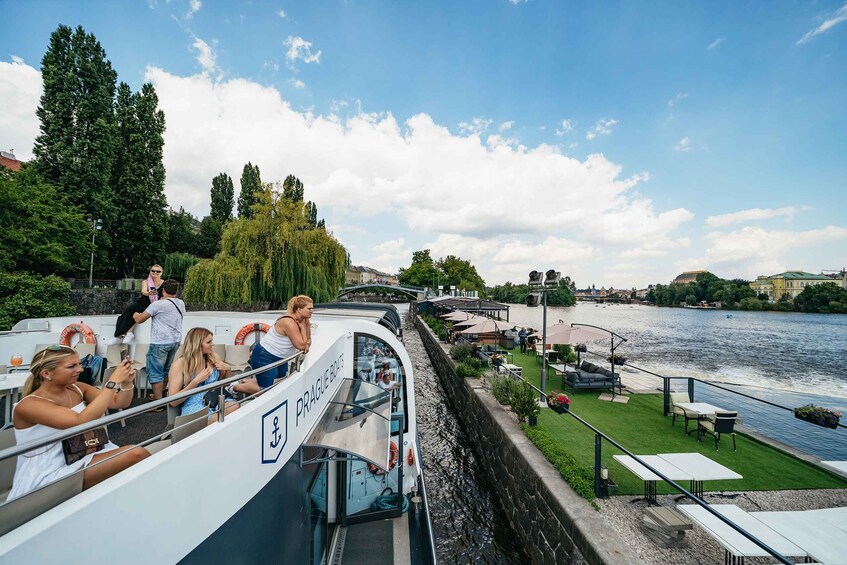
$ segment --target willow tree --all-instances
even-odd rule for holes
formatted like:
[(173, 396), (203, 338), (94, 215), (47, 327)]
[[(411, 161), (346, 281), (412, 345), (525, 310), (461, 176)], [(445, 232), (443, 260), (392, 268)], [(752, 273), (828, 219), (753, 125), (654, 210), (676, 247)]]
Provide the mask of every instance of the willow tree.
[(347, 265), (347, 251), (327, 230), (313, 227), (303, 202), (280, 197), (280, 193), (272, 188), (258, 193), (259, 203), (253, 207), (254, 217), (240, 218), (227, 224), (222, 237), (221, 250), (214, 259), (202, 261), (189, 270), (184, 295), (188, 302), (214, 305), (247, 306), (268, 300), (272, 309), (284, 306), (290, 297), (299, 294), (310, 295), (317, 303), (335, 299), (339, 288), (343, 285), (345, 269)]

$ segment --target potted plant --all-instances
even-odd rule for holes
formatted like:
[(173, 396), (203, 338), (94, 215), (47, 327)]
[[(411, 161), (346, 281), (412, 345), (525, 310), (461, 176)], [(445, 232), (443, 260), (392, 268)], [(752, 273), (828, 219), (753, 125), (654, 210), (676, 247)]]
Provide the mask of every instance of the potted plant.
[(616, 353), (607, 357), (607, 359), (611, 364), (612, 362), (616, 365), (624, 365), (626, 362), (626, 357), (620, 354)]
[(549, 407), (558, 413), (565, 413), (569, 411), (569, 407), (571, 403), (571, 399), (563, 392), (553, 390), (546, 395), (546, 400)]
[(580, 353), (584, 353), (587, 352), (587, 345), (583, 343), (584, 344), (579, 344), (575, 346), (575, 351)]
[(801, 419), (820, 426), (835, 429), (838, 427), (839, 421), (842, 414), (838, 411), (827, 408), (817, 406), (813, 404), (809, 404), (794, 409), (795, 418)]
[(510, 400), (512, 408), (518, 417), (519, 421), (523, 422), (529, 419), (532, 426), (532, 420), (535, 419), (539, 411), (536, 394), (532, 388), (526, 383), (520, 382), (516, 382), (513, 386)]

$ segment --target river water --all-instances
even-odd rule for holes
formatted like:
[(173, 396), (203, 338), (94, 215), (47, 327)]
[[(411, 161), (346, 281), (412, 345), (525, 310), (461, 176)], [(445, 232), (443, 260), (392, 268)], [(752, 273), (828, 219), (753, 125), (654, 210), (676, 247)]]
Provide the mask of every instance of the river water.
[(460, 421), (447, 402), (444, 389), (435, 373), (419, 336), (408, 318), (404, 325), (404, 342), (414, 364), (416, 413), (422, 451), (424, 474), (439, 561), (446, 563), (520, 564), (529, 562), (529, 558), (522, 550), (484, 470), (475, 456)]
[[(615, 350), (625, 356), (632, 365), (666, 376), (694, 377), (714, 383), (731, 384), (730, 388), (791, 408), (810, 403), (840, 410), (847, 415), (847, 315), (683, 309), (632, 305), (596, 305), (592, 303), (581, 303), (571, 308), (547, 307), (548, 327), (558, 322), (590, 324), (614, 331), (628, 340)], [(793, 414), (698, 383), (695, 388), (695, 399), (738, 411), (746, 425), (826, 460), (847, 460), (847, 429), (830, 430), (795, 420)], [(541, 329), (544, 309), (511, 304), (508, 318), (517, 325)], [(610, 342), (606, 339), (588, 344), (590, 350), (607, 354)], [(677, 381), (676, 387), (683, 391), (685, 381)]]

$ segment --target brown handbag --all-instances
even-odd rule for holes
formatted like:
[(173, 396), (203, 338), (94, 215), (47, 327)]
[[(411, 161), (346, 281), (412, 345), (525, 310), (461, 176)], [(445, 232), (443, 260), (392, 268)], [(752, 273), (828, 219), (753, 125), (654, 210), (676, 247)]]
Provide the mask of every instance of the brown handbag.
[(70, 465), (82, 459), (88, 455), (102, 450), (109, 441), (107, 433), (105, 428), (97, 428), (99, 429), (90, 430), (63, 440), (62, 446), (66, 464)]

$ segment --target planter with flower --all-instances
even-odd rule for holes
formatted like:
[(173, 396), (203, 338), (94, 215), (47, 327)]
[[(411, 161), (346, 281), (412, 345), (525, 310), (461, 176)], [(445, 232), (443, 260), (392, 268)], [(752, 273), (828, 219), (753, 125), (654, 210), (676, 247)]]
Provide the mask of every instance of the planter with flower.
[(571, 400), (565, 393), (554, 390), (547, 394), (546, 399), (548, 406), (549, 407), (558, 413), (565, 413), (569, 411), (569, 407), (571, 403)]
[(801, 419), (820, 426), (835, 429), (838, 427), (839, 421), (842, 414), (838, 411), (827, 408), (817, 406), (813, 404), (809, 404), (794, 409), (795, 418)]

